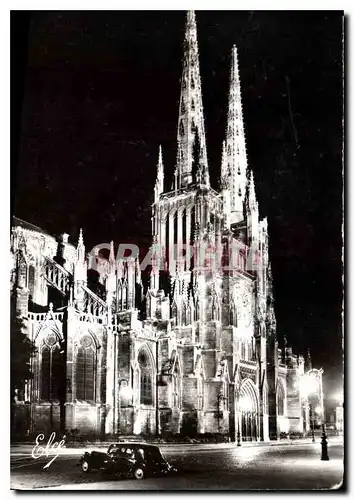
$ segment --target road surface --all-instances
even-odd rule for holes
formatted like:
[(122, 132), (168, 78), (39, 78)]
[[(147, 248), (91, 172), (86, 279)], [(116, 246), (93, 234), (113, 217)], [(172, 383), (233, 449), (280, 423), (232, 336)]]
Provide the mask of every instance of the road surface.
[(47, 469), (42, 468), (54, 457), (33, 459), (31, 455), (31, 448), (13, 447), (11, 453), (11, 489), (48, 488), (52, 489), (137, 490), (255, 490), (259, 489), (284, 490), (336, 489), (340, 486), (343, 476), (343, 441), (333, 437), (328, 444), (329, 461), (321, 461), (321, 445), (319, 440), (315, 443), (308, 442), (300, 443), (245, 444), (238, 448), (235, 443), (226, 444), (192, 445), (161, 445), (160, 449), (167, 460), (179, 470), (177, 476), (158, 478), (148, 478), (141, 481), (110, 478), (97, 472), (83, 474), (77, 465), (78, 459), (85, 450), (81, 449), (66, 449)]

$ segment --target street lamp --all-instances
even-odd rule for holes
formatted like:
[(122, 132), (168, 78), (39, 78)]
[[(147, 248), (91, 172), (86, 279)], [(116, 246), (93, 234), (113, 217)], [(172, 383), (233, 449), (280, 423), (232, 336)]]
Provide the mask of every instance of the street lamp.
[(312, 437), (312, 442), (315, 442), (314, 431), (314, 412), (313, 405), (308, 402), (309, 396), (318, 392), (319, 388), (318, 380), (316, 374), (315, 370), (311, 370), (302, 376), (299, 383), (300, 394), (306, 399), (306, 406), (309, 410), (310, 425), (311, 429)]

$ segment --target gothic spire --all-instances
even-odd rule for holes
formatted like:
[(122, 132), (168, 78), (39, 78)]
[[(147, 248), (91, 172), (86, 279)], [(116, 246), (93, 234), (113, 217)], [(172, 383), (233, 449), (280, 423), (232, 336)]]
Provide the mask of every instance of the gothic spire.
[[(74, 282), (87, 282), (87, 268), (86, 255), (83, 237), (82, 229), (80, 229), (78, 244), (76, 250), (76, 261), (74, 271)], [(73, 294), (76, 295), (76, 290)]]
[(77, 261), (83, 263), (85, 260), (85, 249), (83, 237), (83, 232), (81, 228), (80, 230), (78, 242), (78, 243), (76, 251)]
[(194, 10), (187, 13), (182, 76), (177, 136), (177, 160), (175, 176), (177, 184), (175, 189), (189, 185), (195, 181), (192, 174), (193, 156), (193, 147), (197, 133), (200, 147), (198, 162), (199, 162), (198, 171), (200, 179), (199, 182), (209, 187), (209, 175), (207, 159), (206, 145), (200, 75), (198, 49), (196, 23)]
[(232, 222), (237, 222), (243, 219), (243, 203), (246, 191), (246, 182), (247, 160), (243, 119), (241, 97), (241, 90), (238, 63), (237, 47), (234, 45), (232, 49), (230, 82), (226, 137), (227, 159), (228, 166), (231, 174), (231, 202)]
[(157, 176), (155, 184), (155, 202), (158, 201), (160, 194), (163, 193), (164, 187), (164, 170), (162, 156), (162, 149), (160, 144), (159, 148), (159, 152), (157, 170)]
[(247, 192), (246, 197), (248, 208), (252, 211), (257, 211), (258, 213), (258, 204), (255, 191), (255, 187), (254, 180), (253, 172), (251, 169), (249, 179), (247, 183)]

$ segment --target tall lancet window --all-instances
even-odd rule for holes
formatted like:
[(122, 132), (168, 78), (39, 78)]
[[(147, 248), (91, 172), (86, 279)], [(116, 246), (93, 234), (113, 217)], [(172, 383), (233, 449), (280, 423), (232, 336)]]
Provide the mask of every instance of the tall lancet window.
[(76, 362), (76, 399), (86, 401), (94, 402), (95, 398), (95, 382), (96, 360), (96, 350), (94, 344), (90, 335), (86, 335), (81, 338), (77, 353)]
[(285, 398), (284, 391), (283, 387), (281, 383), (278, 383), (277, 397), (278, 415), (283, 416), (285, 412)]
[(197, 380), (197, 388), (198, 406), (198, 410), (203, 410), (204, 408), (204, 380), (202, 374), (200, 374)]
[(50, 401), (58, 400), (60, 396), (61, 376), (64, 367), (61, 364), (60, 348), (57, 342), (57, 340), (54, 334), (49, 334), (45, 341), (41, 351), (41, 388), (40, 392), (42, 400)]
[(180, 406), (180, 378), (178, 370), (176, 366), (173, 374), (172, 377), (172, 404), (173, 408), (179, 408)]
[(147, 352), (143, 349), (139, 352), (138, 359), (139, 366), (140, 372), (140, 403), (144, 405), (153, 405), (153, 395), (152, 370), (152, 366), (150, 358)]

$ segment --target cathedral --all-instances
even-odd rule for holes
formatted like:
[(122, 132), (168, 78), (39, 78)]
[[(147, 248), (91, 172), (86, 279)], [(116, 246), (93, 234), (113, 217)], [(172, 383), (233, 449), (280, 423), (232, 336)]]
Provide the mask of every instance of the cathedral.
[[(177, 133), (177, 156), (172, 184), (166, 185), (161, 147), (157, 155), (157, 169), (152, 216), (151, 272), (148, 288), (142, 285), (139, 255), (116, 256), (112, 241), (108, 260), (86, 252), (82, 230), (76, 244), (69, 243), (69, 234), (63, 234), (59, 240), (29, 222), (14, 217), (11, 236), (12, 271), (11, 288), (17, 313), (22, 317), (25, 331), (37, 348), (30, 365), (33, 376), (17, 394), (15, 405), (16, 422), (27, 421), (27, 433), (74, 432), (84, 436), (163, 436), (174, 435), (195, 436), (220, 434), (233, 441), (278, 439), (283, 433), (308, 431), (309, 419), (307, 400), (299, 382), (309, 367), (303, 356), (296, 356), (288, 346), (278, 347), (272, 288), (272, 274), (268, 251), (267, 218), (260, 219), (253, 174), (247, 163), (237, 48), (232, 46), (226, 133), (220, 161), (220, 183), (216, 191), (210, 184), (199, 63), (196, 21), (194, 12), (187, 12)], [(99, 276), (98, 286), (92, 287), (87, 276), (94, 268)]]

